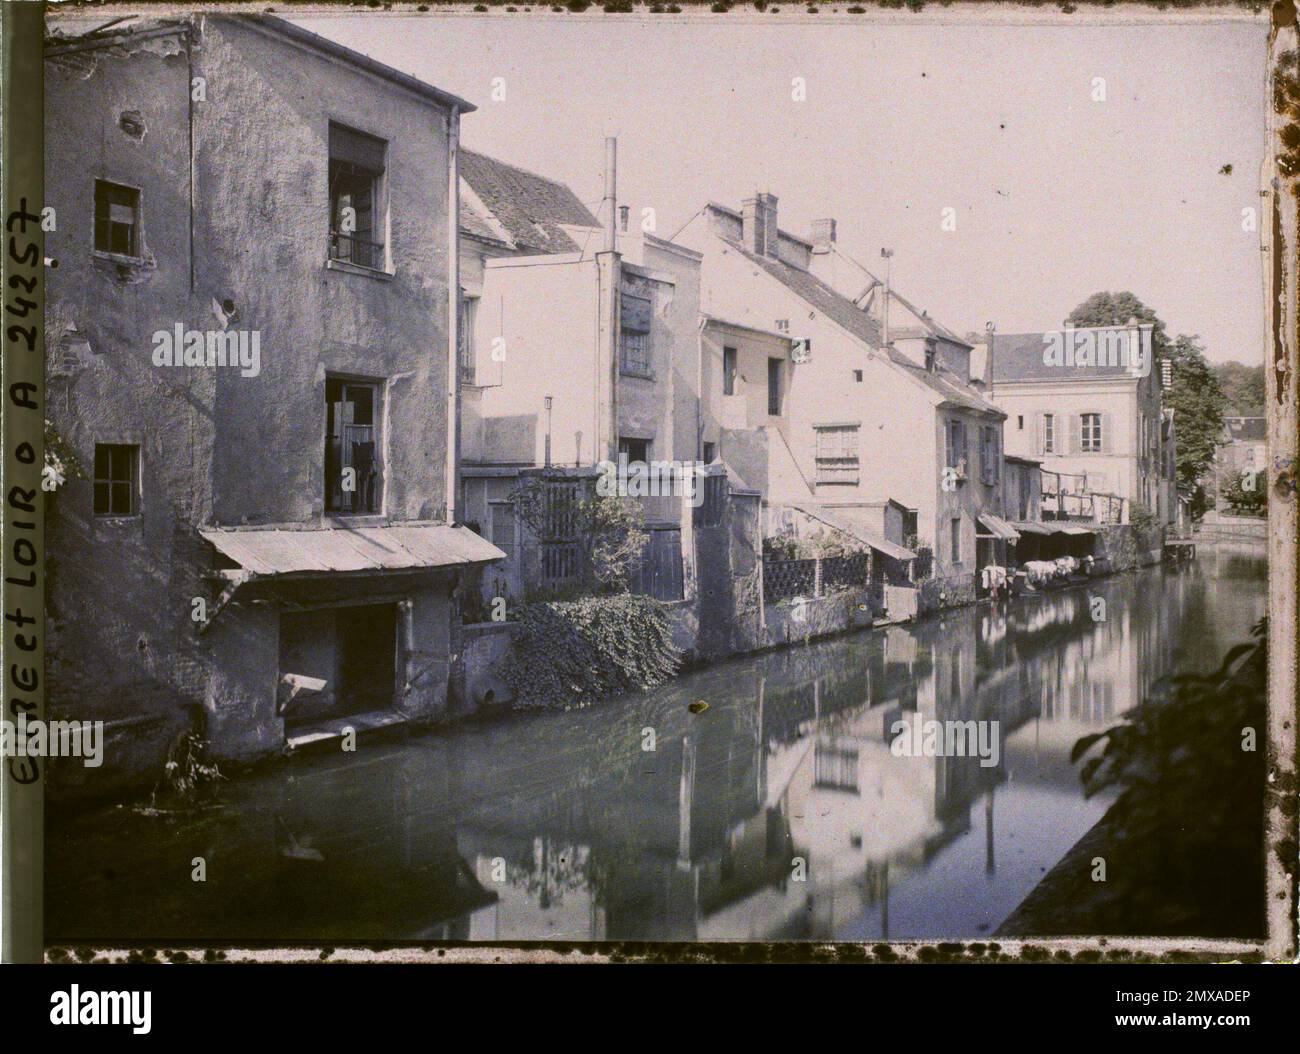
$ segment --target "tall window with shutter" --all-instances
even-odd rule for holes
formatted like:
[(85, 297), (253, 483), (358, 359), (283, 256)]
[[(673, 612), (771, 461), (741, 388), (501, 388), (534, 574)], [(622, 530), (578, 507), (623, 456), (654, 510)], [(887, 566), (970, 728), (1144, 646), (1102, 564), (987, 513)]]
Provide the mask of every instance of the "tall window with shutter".
[(621, 297), (620, 372), (625, 375), (648, 378), (652, 376), (651, 315), (651, 299), (624, 292)]
[(967, 439), (965, 422), (954, 418), (949, 421), (947, 433), (947, 467), (964, 471), (968, 463), (968, 456)]
[(461, 384), (474, 385), (476, 381), (476, 351), (474, 341), (474, 331), (478, 302), (478, 297), (469, 297), (462, 294), (460, 300), (458, 330), (458, 361)]
[(1000, 460), (998, 454), (998, 429), (994, 426), (981, 426), (981, 481), (985, 484), (992, 485), (997, 483), (1000, 477)]
[(507, 562), (514, 560), (516, 543), (515, 532), (515, 512), (513, 502), (507, 501), (491, 501), (489, 505), (490, 511), (490, 541), (504, 553)]
[(1041, 440), (1041, 453), (1056, 453), (1056, 422), (1054, 414), (1046, 413), (1042, 415), (1040, 436)]

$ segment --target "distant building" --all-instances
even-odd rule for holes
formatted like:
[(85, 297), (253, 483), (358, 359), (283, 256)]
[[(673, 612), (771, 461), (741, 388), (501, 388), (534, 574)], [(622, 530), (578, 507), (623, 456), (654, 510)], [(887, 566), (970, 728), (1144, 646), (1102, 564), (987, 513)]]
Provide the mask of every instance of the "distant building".
[(1248, 471), (1264, 471), (1267, 467), (1266, 447), (1267, 433), (1267, 419), (1263, 417), (1234, 416), (1225, 418), (1223, 436), (1219, 456), (1220, 465), (1236, 474)]
[[(987, 393), (1007, 414), (1006, 440), (1007, 454), (1041, 460), (1044, 472), (1058, 475), (1060, 492), (1115, 496), (1123, 502), (1119, 519), (1127, 523), (1135, 505), (1143, 506), (1163, 524), (1175, 523), (1178, 508), (1173, 461), (1174, 440), (1172, 412), (1162, 408), (1158, 364), (1148, 360), (1143, 367), (1114, 352), (1118, 348), (1150, 348), (1150, 324), (1132, 325), (1042, 333), (994, 334), (985, 349)], [(1069, 335), (1093, 348), (1094, 356), (1077, 364), (1055, 357), (1063, 340)], [(1063, 511), (1086, 516), (1091, 503), (1098, 509), (1115, 503), (1079, 500)]]

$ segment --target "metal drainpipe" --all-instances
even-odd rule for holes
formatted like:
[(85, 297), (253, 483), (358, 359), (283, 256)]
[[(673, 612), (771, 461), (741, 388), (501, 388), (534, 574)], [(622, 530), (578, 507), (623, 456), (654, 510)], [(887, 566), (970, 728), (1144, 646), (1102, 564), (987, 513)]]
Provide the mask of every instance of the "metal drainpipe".
[(697, 369), (696, 406), (696, 458), (703, 462), (703, 417), (702, 412), (703, 384), (704, 331), (708, 320), (702, 317), (699, 321), (697, 328)]
[(459, 310), (461, 296), (459, 258), (459, 166), (458, 162), (459, 110), (453, 106), (447, 118), (448, 176), (448, 299), (449, 309), (448, 330), (447, 403), (445, 487), (446, 522), (450, 525), (456, 525), (459, 489), (460, 433)]

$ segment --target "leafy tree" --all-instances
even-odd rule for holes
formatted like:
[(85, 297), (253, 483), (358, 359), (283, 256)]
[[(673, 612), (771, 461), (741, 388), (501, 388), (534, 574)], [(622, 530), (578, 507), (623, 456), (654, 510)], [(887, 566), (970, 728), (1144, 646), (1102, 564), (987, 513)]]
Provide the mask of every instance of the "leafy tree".
[(1263, 475), (1252, 470), (1240, 472), (1225, 467), (1220, 477), (1220, 496), (1230, 506), (1247, 512), (1258, 513), (1264, 511), (1267, 506), (1267, 489)]
[(1076, 327), (1124, 326), (1135, 317), (1140, 323), (1150, 323), (1153, 327), (1153, 351), (1156, 356), (1161, 356), (1168, 341), (1164, 322), (1156, 315), (1155, 311), (1130, 292), (1097, 292), (1075, 308), (1066, 319), (1069, 324)]
[(1265, 369), (1263, 365), (1250, 366), (1234, 361), (1215, 365), (1213, 371), (1226, 400), (1228, 414), (1239, 416), (1264, 416), (1266, 399), (1265, 388)]
[(1217, 445), (1221, 442), (1227, 402), (1197, 337), (1181, 335), (1166, 349), (1165, 357), (1173, 363), (1172, 389), (1164, 393), (1163, 404), (1175, 411), (1176, 472), (1178, 484), (1193, 493), (1193, 512), (1204, 509), (1205, 497), (1202, 480), (1213, 461)]

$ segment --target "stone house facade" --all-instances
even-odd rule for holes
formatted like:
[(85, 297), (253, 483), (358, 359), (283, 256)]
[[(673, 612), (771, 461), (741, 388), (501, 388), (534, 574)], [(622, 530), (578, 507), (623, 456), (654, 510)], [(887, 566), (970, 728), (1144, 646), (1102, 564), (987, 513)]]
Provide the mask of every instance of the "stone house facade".
[(217, 758), (252, 758), (350, 724), (433, 719), (448, 712), (459, 578), (466, 569), (501, 557), (496, 549), (452, 521), (455, 469), (448, 381), (455, 339), (450, 286), (457, 238), (452, 213), (459, 121), (471, 104), (277, 18), (193, 16), (144, 23), (107, 34), (47, 41), (47, 193), (59, 219), (50, 235), (50, 417), (86, 471), (53, 497), (51, 528), (52, 710), (109, 723), (102, 785), (159, 770), (171, 742), (188, 730), (204, 736)]

